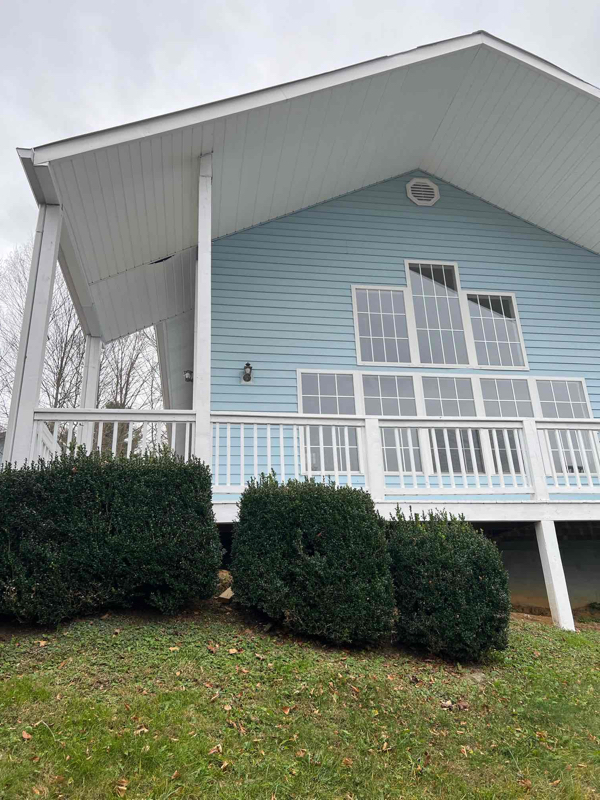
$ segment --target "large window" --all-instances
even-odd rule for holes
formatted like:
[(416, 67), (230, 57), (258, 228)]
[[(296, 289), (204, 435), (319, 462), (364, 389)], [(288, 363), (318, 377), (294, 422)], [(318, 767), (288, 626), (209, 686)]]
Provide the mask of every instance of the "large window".
[(481, 387), (486, 417), (533, 417), (533, 409), (527, 379), (505, 379), (481, 378)]
[(366, 415), (387, 416), (416, 416), (416, 407), (413, 378), (408, 376), (363, 375), (363, 383), (365, 410)]
[(301, 382), (302, 400), (302, 411), (306, 414), (319, 414), (330, 415), (347, 414), (352, 415), (356, 413), (355, 406), (353, 375), (346, 374), (303, 373)]
[(426, 415), (431, 416), (446, 416), (450, 417), (467, 416), (471, 417), (476, 415), (472, 384), (470, 378), (438, 377), (423, 377), (423, 387)]
[(374, 363), (387, 364), (410, 363), (411, 359), (410, 353), (404, 294), (404, 289), (374, 288), (364, 288), (354, 287), (354, 293), (356, 316), (356, 334), (361, 363)]
[(590, 417), (582, 382), (578, 381), (554, 380), (537, 380), (537, 385), (543, 416), (547, 418), (579, 418)]
[(496, 294), (467, 294), (468, 303), (477, 359), (479, 366), (523, 367), (525, 363), (515, 305), (512, 296)]
[(461, 310), (457, 275), (454, 265), (446, 265), (408, 262), (408, 267), (415, 317), (420, 362), (424, 364), (455, 365), (469, 363), (464, 328)]

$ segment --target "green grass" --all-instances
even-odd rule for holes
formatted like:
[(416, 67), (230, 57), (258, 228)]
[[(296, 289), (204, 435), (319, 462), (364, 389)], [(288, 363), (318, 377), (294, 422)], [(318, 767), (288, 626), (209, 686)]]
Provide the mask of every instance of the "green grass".
[(513, 621), (509, 649), (476, 667), (450, 664), (390, 648), (368, 651), (336, 649), (271, 631), (237, 611), (209, 603), (196, 612), (170, 619), (132, 614), (78, 621), (55, 630), (20, 631), (16, 626), (0, 635), (0, 798), (169, 798), (265, 799), (308, 798), (354, 800), (365, 798), (600, 798), (600, 629), (571, 634), (532, 621)]

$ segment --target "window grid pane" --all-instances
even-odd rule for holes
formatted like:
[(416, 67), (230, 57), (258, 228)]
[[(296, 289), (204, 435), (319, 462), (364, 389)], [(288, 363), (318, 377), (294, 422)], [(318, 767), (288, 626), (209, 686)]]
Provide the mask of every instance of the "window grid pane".
[(411, 363), (410, 352), (403, 290), (381, 289), (364, 289), (360, 288), (355, 291), (360, 353), (362, 362), (401, 363)]
[(365, 411), (367, 415), (386, 416), (416, 416), (416, 408), (413, 378), (409, 376), (363, 375), (363, 387), (365, 399)]
[(322, 414), (329, 415), (348, 414), (352, 415), (356, 413), (355, 406), (353, 375), (343, 374), (302, 373), (301, 379), (302, 387), (302, 409), (305, 414)]
[(428, 416), (472, 417), (476, 415), (471, 378), (435, 377), (423, 377), (423, 384), (426, 412)]
[(586, 418), (590, 417), (582, 381), (536, 380), (541, 404), (543, 418)]
[(482, 378), (481, 383), (486, 417), (533, 417), (533, 411), (527, 379), (504, 379)]
[(423, 263), (409, 263), (409, 270), (414, 307), (420, 358), (422, 364), (468, 364), (466, 342), (454, 267), (450, 265), (434, 265)]
[(482, 366), (524, 367), (524, 360), (513, 301), (509, 295), (499, 295), (467, 294), (478, 364)]
[[(331, 474), (336, 472), (343, 473), (349, 472), (356, 473), (360, 472), (360, 465), (358, 447), (358, 433), (355, 427), (346, 428), (341, 426), (322, 426), (322, 435), (319, 426), (308, 426), (308, 431), (305, 437), (304, 450), (305, 464), (310, 465), (310, 472)], [(346, 442), (346, 429), (349, 435)], [(321, 434), (323, 440), (321, 449)]]

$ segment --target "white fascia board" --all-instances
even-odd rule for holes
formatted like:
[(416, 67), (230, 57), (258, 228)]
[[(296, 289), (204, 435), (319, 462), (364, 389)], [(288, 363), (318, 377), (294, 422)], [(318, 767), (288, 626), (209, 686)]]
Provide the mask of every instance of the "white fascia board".
[(153, 136), (214, 120), (253, 109), (288, 100), (313, 92), (325, 89), (481, 45), (483, 36), (478, 32), (461, 37), (427, 45), (399, 54), (378, 58), (314, 76), (195, 107), (63, 140), (34, 148), (34, 164), (44, 164), (51, 161), (70, 157), (86, 152)]
[(482, 45), (501, 53), (561, 82), (566, 84), (595, 99), (600, 99), (600, 89), (580, 79), (551, 63), (484, 31), (478, 31), (467, 35), (421, 46), (405, 52), (371, 60), (310, 77), (191, 108), (43, 145), (34, 149), (33, 162), (37, 165), (102, 148), (157, 135), (279, 102), (346, 83)]

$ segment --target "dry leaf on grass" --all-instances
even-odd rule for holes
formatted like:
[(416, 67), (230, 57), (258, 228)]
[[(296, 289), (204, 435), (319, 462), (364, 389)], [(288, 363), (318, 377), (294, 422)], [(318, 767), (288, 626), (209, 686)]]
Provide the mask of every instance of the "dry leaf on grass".
[(169, 651), (172, 652), (178, 651), (180, 648), (177, 646), (171, 646), (173, 647), (169, 647)]
[(342, 764), (347, 767), (352, 767), (353, 763), (353, 759), (351, 758), (345, 758), (342, 760)]
[(221, 754), (223, 750), (222, 746), (220, 743), (216, 745), (207, 753), (210, 755), (218, 753)]
[(22, 733), (22, 738), (27, 741), (31, 739), (32, 739), (32, 735), (27, 732), (28, 731), (23, 730)]

